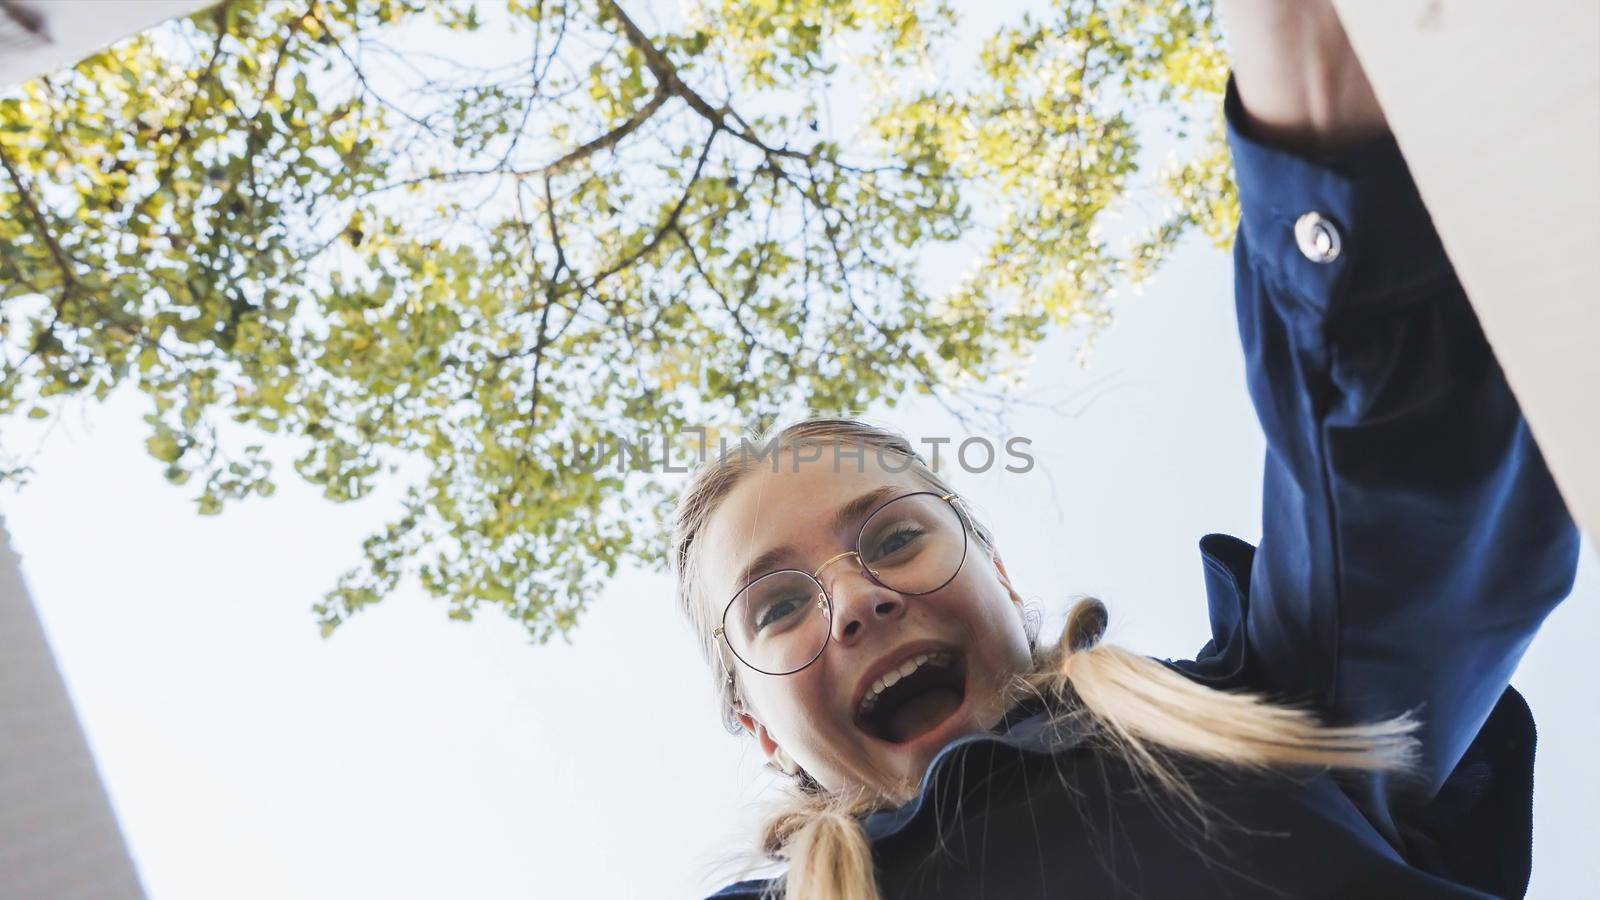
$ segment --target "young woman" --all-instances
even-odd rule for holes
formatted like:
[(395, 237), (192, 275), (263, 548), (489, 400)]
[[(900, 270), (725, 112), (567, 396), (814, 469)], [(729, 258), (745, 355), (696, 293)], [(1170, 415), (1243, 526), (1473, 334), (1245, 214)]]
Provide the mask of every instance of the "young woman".
[(1224, 4), (1235, 65), (1225, 105), (1243, 216), (1235, 245), (1237, 308), (1251, 394), (1268, 441), (1261, 546), (1214, 534), (1202, 540), (1213, 634), (1194, 660), (1161, 663), (1099, 642), (1106, 611), (1096, 600), (1075, 606), (1059, 639), (1040, 641), (988, 530), (899, 435), (848, 420), (808, 420), (777, 433), (778, 459), (732, 453), (699, 469), (679, 502), (672, 557), (682, 605), (715, 676), (730, 729), (749, 733), (796, 790), (757, 841), (767, 857), (788, 862), (783, 878), (733, 883), (717, 897), (1520, 897), (1528, 884), (1533, 721), (1508, 678), (1542, 620), (1572, 588), (1579, 537), (1487, 345), (1338, 22), (1327, 3), (1241, 0)]

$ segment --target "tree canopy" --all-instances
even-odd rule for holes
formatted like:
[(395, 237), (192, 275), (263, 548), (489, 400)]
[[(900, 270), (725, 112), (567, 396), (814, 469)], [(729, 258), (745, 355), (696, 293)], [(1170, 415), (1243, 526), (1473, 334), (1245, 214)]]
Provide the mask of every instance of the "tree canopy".
[[(1052, 328), (1090, 335), (1109, 318), (1113, 293), (1147, 278), (1188, 231), (1225, 241), (1234, 211), (1217, 107), (1226, 72), (1206, 0), (1057, 0), (984, 38), (975, 60), (958, 51), (959, 16), (948, 3), (893, 0), (695, 0), (672, 22), (626, 0), (521, 0), (479, 5), (428, 0), (234, 0), (118, 44), (74, 66), (0, 94), (0, 416), (46, 417), (61, 397), (106, 395), (130, 380), (149, 400), (147, 449), (175, 485), (194, 484), (200, 513), (275, 489), (266, 436), (300, 442), (294, 470), (337, 502), (363, 497), (386, 478), (413, 471), (399, 516), (364, 542), (364, 557), (315, 606), (326, 634), (412, 573), (460, 619), (488, 605), (521, 622), (538, 642), (565, 633), (618, 565), (663, 566), (670, 487), (659, 472), (574, 464), (574, 452), (623, 437), (764, 424), (786, 407), (849, 411), (927, 394), (963, 418), (993, 410), (978, 386), (1015, 376)], [(917, 276), (918, 255), (945, 244), (978, 248), (958, 283), (931, 288)], [(1175, 163), (1139, 181), (1148, 120), (1194, 136)], [(859, 109), (847, 134), (835, 134), (830, 98), (850, 84)], [(1168, 197), (1169, 211), (1127, 226), (1128, 199)], [(28, 470), (0, 444), (0, 480), (23, 481)], [(518, 52), (496, 61), (471, 49), (490, 38)]]

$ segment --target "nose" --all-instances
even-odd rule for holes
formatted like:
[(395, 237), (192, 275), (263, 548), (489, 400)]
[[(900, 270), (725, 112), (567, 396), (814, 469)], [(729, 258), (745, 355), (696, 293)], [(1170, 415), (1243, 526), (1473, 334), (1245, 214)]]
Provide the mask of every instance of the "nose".
[(833, 617), (831, 625), (833, 640), (848, 644), (859, 638), (863, 630), (899, 617), (904, 613), (906, 602), (904, 596), (879, 584), (870, 577), (856, 554), (850, 553), (831, 560), (824, 567), (847, 556), (856, 562), (844, 575), (817, 575), (831, 599)]

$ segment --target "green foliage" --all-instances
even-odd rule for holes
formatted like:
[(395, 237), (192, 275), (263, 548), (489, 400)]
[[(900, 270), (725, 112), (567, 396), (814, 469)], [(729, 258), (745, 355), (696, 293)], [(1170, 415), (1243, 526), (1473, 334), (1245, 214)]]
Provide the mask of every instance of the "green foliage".
[[(1234, 208), (1215, 107), (1225, 75), (1208, 3), (1062, 0), (987, 39), (966, 83), (945, 75), (956, 16), (950, 3), (846, 0), (699, 0), (678, 23), (646, 31), (614, 0), (510, 0), (493, 27), (519, 30), (532, 54), (504, 65), (417, 50), (486, 28), (484, 6), (413, 0), (236, 0), (120, 44), (0, 97), (0, 415), (47, 416), (44, 397), (106, 393), (129, 380), (150, 399), (148, 450), (175, 485), (196, 481), (201, 513), (275, 489), (259, 432), (299, 441), (295, 472), (337, 502), (363, 497), (402, 465), (423, 472), (406, 490), (402, 514), (363, 543), (364, 557), (315, 608), (326, 635), (412, 573), (461, 620), (488, 604), (521, 622), (537, 641), (568, 632), (594, 593), (624, 564), (662, 566), (671, 489), (659, 474), (574, 464), (573, 456), (611, 440), (766, 420), (790, 407), (848, 410), (925, 391), (961, 415), (983, 411), (952, 386), (1015, 372), (1051, 326), (1091, 333), (1108, 318), (1113, 291), (1145, 279), (1189, 229), (1225, 241)], [(1161, 176), (1177, 212), (1117, 242), (1106, 238), (1140, 172), (1140, 111), (1160, 107), (1208, 136)], [(825, 92), (847, 71), (872, 87), (860, 132), (839, 138), (818, 122)], [(961, 239), (981, 246), (966, 276), (949, 291), (929, 292), (915, 275), (919, 252)], [(0, 479), (25, 475), (0, 452)]]

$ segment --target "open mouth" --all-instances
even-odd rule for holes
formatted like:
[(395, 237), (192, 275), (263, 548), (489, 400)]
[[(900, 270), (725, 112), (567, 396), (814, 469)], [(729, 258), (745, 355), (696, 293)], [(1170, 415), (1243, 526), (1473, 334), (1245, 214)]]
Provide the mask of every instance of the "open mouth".
[(892, 744), (904, 744), (932, 731), (958, 710), (964, 701), (966, 686), (965, 659), (959, 654), (940, 651), (920, 656), (914, 670), (878, 691), (869, 691), (856, 717), (856, 724), (868, 735)]

